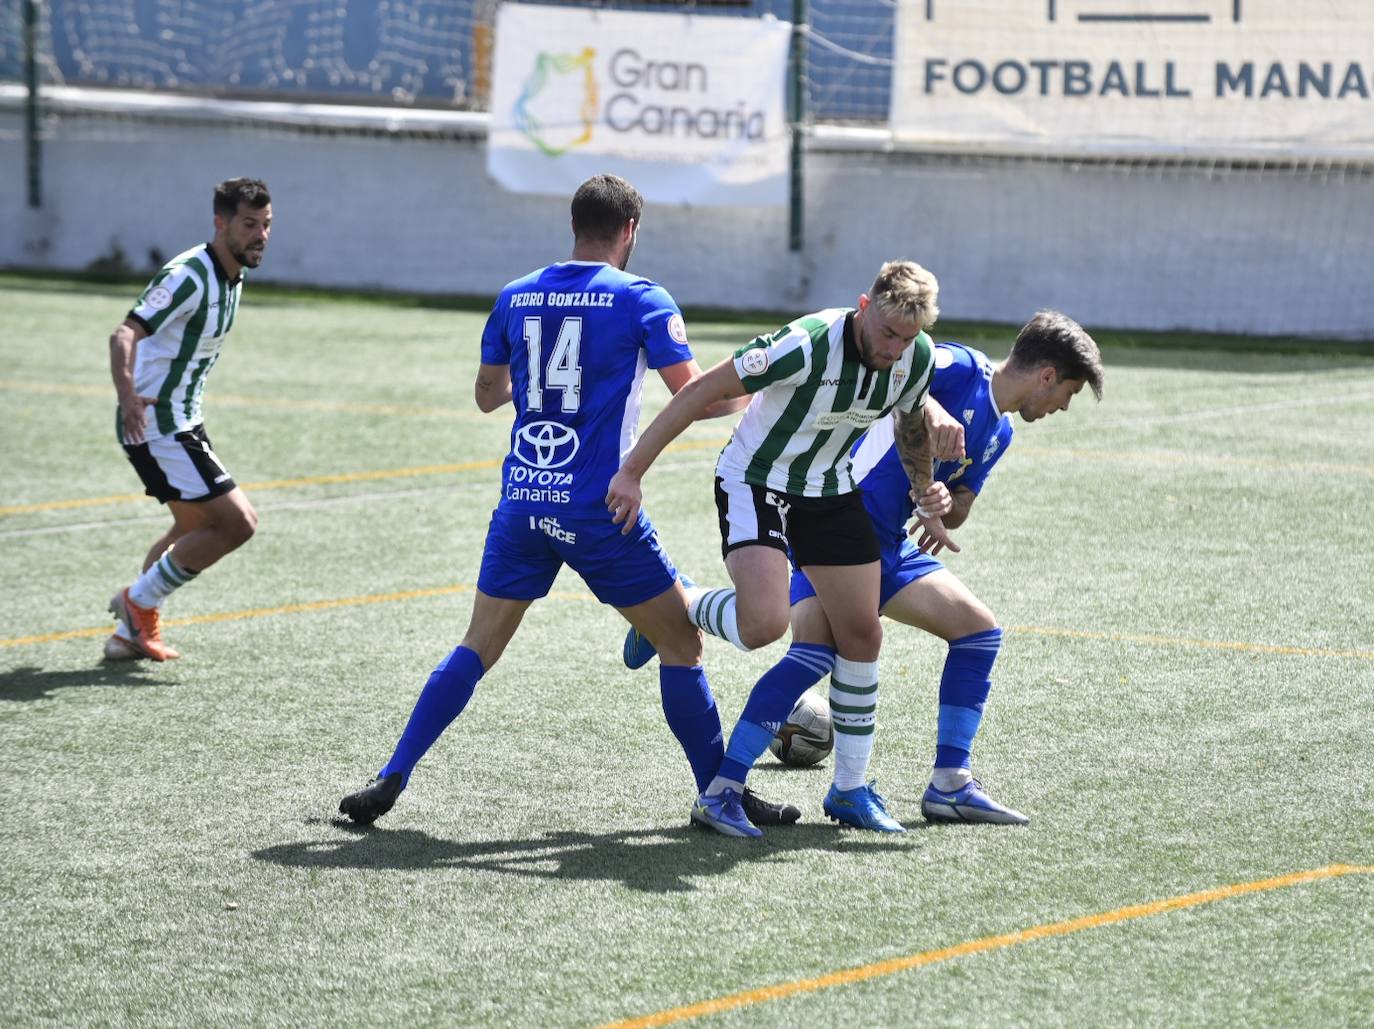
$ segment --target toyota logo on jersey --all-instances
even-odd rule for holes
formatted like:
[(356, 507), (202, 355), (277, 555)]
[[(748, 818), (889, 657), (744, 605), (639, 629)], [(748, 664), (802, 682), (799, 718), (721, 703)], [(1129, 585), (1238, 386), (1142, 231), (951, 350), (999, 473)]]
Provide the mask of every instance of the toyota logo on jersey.
[(524, 425), (516, 435), (513, 448), (514, 455), (523, 463), (541, 469), (559, 468), (569, 463), (575, 457), (581, 442), (574, 430), (558, 422), (541, 421)]

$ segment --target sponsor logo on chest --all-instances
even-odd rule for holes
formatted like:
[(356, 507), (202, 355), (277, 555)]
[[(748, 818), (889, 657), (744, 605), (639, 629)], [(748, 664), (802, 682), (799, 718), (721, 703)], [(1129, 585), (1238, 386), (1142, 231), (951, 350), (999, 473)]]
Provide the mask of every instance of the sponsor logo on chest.
[(839, 412), (826, 412), (817, 416), (813, 422), (816, 427), (822, 429), (832, 429), (845, 424), (861, 428), (865, 428), (883, 416), (884, 412), (879, 410), (857, 409)]

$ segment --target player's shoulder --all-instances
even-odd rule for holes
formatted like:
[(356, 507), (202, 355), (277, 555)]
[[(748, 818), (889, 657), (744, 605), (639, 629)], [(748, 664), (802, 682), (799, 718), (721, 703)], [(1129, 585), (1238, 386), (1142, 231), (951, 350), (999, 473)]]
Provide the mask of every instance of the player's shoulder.
[(197, 285), (203, 284), (208, 274), (213, 274), (214, 261), (209, 244), (203, 243), (186, 250), (168, 260), (159, 271), (154, 280), (164, 283), (194, 280)]
[(919, 371), (926, 368), (933, 369), (935, 361), (936, 347), (932, 339), (923, 329), (913, 339), (907, 350), (907, 356), (913, 371)]
[(180, 308), (189, 301), (200, 302), (195, 298), (202, 298), (210, 278), (214, 273), (208, 244), (201, 244), (185, 251), (168, 260), (146, 285), (133, 306), (132, 312), (155, 323), (166, 317), (172, 308)]
[(837, 338), (835, 334), (841, 330), (847, 318), (852, 312), (852, 308), (828, 308), (795, 318), (773, 336), (774, 342), (782, 342), (789, 339), (808, 339), (815, 341)]
[(667, 289), (655, 280), (606, 265), (603, 271), (596, 273), (595, 282), (598, 287), (637, 297), (651, 297), (660, 302), (665, 299), (671, 303), (676, 303)]
[(499, 295), (503, 298), (515, 293), (535, 291), (539, 289), (545, 275), (551, 266), (546, 266), (534, 270), (521, 277), (512, 280), (505, 284)]
[(982, 352), (953, 341), (942, 341), (934, 347), (934, 387), (938, 394), (948, 397), (956, 391), (961, 395), (976, 393), (986, 388), (991, 381), (992, 371), (991, 363)]
[(986, 354), (966, 345), (953, 341), (942, 341), (935, 345), (936, 366), (940, 369), (953, 368), (964, 370), (978, 370), (990, 376), (991, 363)]

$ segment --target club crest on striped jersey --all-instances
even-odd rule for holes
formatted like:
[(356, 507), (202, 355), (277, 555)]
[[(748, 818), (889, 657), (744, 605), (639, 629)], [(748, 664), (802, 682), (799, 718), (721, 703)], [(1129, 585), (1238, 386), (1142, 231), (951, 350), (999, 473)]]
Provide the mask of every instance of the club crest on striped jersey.
[(173, 296), (170, 290), (163, 286), (155, 286), (148, 291), (144, 302), (146, 306), (156, 310), (164, 310), (171, 304)]
[(765, 348), (755, 348), (746, 352), (741, 359), (741, 366), (748, 375), (759, 375), (766, 371), (770, 363), (770, 356)]

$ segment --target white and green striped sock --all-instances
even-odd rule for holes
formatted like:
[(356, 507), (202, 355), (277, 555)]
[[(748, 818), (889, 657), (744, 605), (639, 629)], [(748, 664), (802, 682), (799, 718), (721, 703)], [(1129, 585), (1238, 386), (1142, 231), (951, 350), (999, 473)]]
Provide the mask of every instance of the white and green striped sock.
[(707, 590), (695, 588), (689, 591), (688, 617), (695, 625), (711, 635), (727, 640), (741, 651), (749, 652), (749, 648), (742, 643), (737, 625), (736, 608), (736, 591), (732, 588), (713, 589)]
[(878, 679), (878, 662), (858, 662), (837, 656), (830, 683), (829, 699), (834, 735), (835, 770), (834, 783), (838, 790), (849, 790), (865, 785), (875, 734)]
[(129, 589), (130, 599), (136, 604), (143, 608), (158, 607), (175, 590), (188, 583), (197, 577), (198, 573), (189, 571), (178, 565), (172, 558), (172, 548), (168, 548), (157, 561), (144, 572)]

